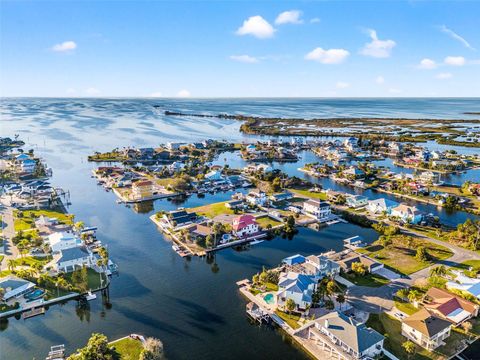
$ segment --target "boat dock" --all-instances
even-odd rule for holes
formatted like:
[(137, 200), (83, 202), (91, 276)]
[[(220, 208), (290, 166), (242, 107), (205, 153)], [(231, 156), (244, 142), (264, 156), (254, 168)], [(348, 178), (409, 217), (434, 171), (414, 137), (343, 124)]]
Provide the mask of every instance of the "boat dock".
[(31, 318), (32, 317), (45, 314), (46, 311), (44, 307), (39, 307), (41, 308), (33, 308), (29, 310), (24, 312), (22, 315), (23, 319)]
[(50, 350), (45, 360), (64, 360), (65, 358), (65, 345), (63, 344), (61, 345), (59, 345), (51, 346)]

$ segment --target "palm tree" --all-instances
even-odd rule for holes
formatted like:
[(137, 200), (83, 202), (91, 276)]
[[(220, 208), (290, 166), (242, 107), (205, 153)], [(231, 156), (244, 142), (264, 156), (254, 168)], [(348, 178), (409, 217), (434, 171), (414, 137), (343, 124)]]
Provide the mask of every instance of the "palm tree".
[(9, 259), (7, 262), (7, 267), (8, 265), (9, 270), (13, 272), (15, 270), (16, 266), (17, 265), (15, 260), (13, 259)]
[(398, 290), (396, 294), (399, 298), (404, 299), (402, 300), (408, 299), (408, 297), (410, 290), (407, 288), (403, 288), (399, 290)]
[(342, 304), (345, 303), (346, 299), (344, 294), (341, 293), (337, 295), (336, 300), (340, 305), (340, 311), (342, 308)]
[(443, 265), (441, 265), (430, 269), (430, 276), (444, 276), (447, 274), (447, 270), (445, 266)]
[(408, 299), (411, 303), (412, 303), (420, 297), (420, 292), (414, 289), (410, 291), (409, 290)]

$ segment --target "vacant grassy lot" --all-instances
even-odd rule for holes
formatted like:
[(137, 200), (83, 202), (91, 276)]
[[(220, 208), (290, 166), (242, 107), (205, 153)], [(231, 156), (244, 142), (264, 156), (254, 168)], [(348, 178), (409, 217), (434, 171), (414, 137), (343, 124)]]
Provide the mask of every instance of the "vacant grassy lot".
[[(429, 266), (437, 260), (445, 260), (453, 255), (452, 251), (446, 247), (432, 243), (422, 239), (412, 238), (411, 243), (407, 242), (401, 241), (399, 237), (395, 237), (393, 244), (385, 248), (385, 247), (377, 243), (376, 243), (366, 248), (358, 250), (383, 263), (389, 267), (403, 274), (411, 274)], [(424, 246), (430, 256), (433, 258), (432, 261), (420, 261), (416, 259), (416, 249), (420, 246)]]
[(292, 189), (290, 188), (286, 190), (301, 196), (304, 197), (305, 197), (322, 200), (327, 200), (327, 196), (325, 193), (321, 192), (313, 192), (306, 190)]
[(345, 278), (355, 284), (360, 286), (375, 287), (379, 287), (385, 285), (389, 283), (389, 280), (379, 275), (375, 274), (371, 274), (369, 273), (362, 276), (354, 274), (355, 273), (346, 273), (341, 276)]
[(267, 225), (269, 225), (269, 224), (273, 227), (277, 226), (282, 224), (282, 223), (278, 221), (267, 216), (264, 216), (256, 218), (257, 223), (259, 224), (261, 228), (266, 229)]
[(130, 338), (124, 338), (110, 343), (110, 346), (114, 348), (119, 355), (121, 360), (137, 360), (140, 358), (140, 354), (143, 348), (143, 345), (141, 341)]
[(233, 215), (234, 211), (230, 209), (229, 209), (225, 206), (226, 202), (218, 202), (220, 203), (215, 203), (199, 207), (186, 209), (189, 212), (195, 212), (199, 215), (204, 216), (209, 218), (213, 218), (219, 215), (224, 214), (228, 214)]
[(28, 210), (24, 211), (16, 210), (14, 212), (14, 225), (15, 231), (23, 231), (28, 230), (33, 228), (35, 224), (34, 223), (36, 219), (43, 215), (49, 218), (56, 218), (60, 222), (65, 224), (72, 225), (73, 223), (73, 215), (63, 213), (58, 211), (50, 210)]
[(297, 322), (301, 319), (300, 318), (298, 315), (292, 314), (287, 314), (287, 313), (280, 310), (276, 310), (275, 313), (277, 315), (288, 324), (291, 328), (296, 329), (300, 327), (300, 324)]
[(408, 315), (411, 315), (417, 312), (420, 309), (415, 308), (412, 304), (406, 301), (399, 298), (395, 298), (394, 300), (395, 306), (398, 310), (403, 312)]

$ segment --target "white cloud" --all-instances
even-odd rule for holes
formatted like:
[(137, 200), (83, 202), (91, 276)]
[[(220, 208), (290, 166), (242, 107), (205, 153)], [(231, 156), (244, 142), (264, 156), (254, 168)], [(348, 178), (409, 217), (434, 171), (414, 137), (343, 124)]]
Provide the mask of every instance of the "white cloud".
[(468, 43), (464, 38), (455, 32), (444, 25), (443, 24), (440, 28), (441, 31), (447, 34), (452, 38), (458, 41), (464, 45), (466, 47), (472, 50), (477, 50)]
[(313, 17), (310, 21), (310, 23), (319, 23), (321, 21), (320, 18), (316, 17), (314, 19)]
[(445, 64), (453, 66), (464, 66), (466, 61), (464, 57), (460, 56), (449, 56), (444, 59)]
[(279, 25), (284, 24), (302, 24), (303, 20), (300, 18), (302, 14), (302, 12), (298, 10), (289, 10), (291, 11), (286, 11), (279, 14), (275, 20), (275, 24)]
[(440, 73), (436, 75), (435, 78), (442, 80), (449, 79), (453, 77), (454, 76), (450, 73)]
[(340, 81), (336, 83), (336, 88), (340, 89), (344, 89), (350, 87), (350, 84), (346, 82)]
[(177, 97), (183, 98), (187, 98), (191, 96), (191, 94), (188, 90), (184, 89), (181, 90), (177, 93)]
[(64, 42), (59, 44), (55, 44), (52, 48), (53, 51), (58, 52), (67, 52), (75, 50), (77, 48), (77, 44), (73, 41), (66, 41)]
[(92, 96), (100, 94), (100, 90), (96, 89), (98, 88), (90, 87), (85, 90), (85, 93), (90, 96)]
[(392, 49), (396, 46), (396, 42), (392, 40), (380, 40), (378, 39), (376, 31), (372, 29), (368, 29), (367, 31), (372, 40), (370, 43), (365, 44), (364, 48), (359, 52), (364, 55), (379, 58), (386, 58), (390, 56)]
[(383, 76), (377, 76), (375, 80), (376, 83), (378, 84), (382, 84), (386, 81), (385, 80)]
[(428, 58), (425, 58), (421, 60), (419, 66), (418, 64), (418, 68), (423, 69), (434, 69), (438, 66), (437, 65), (435, 61)]
[(248, 55), (233, 55), (229, 57), (232, 60), (245, 63), (257, 63), (260, 61), (256, 58)]
[(392, 94), (398, 94), (402, 93), (402, 90), (400, 89), (395, 88), (391, 88), (387, 90), (389, 91), (388, 92)]
[(271, 24), (262, 17), (258, 15), (257, 16), (253, 16), (244, 21), (242, 26), (237, 30), (236, 35), (251, 35), (258, 38), (263, 39), (273, 37), (276, 30), (273, 28)]
[(305, 55), (305, 59), (319, 62), (325, 64), (338, 64), (343, 62), (350, 54), (347, 50), (343, 49), (331, 49), (325, 50), (319, 47), (313, 50)]
[(148, 95), (148, 97), (156, 98), (164, 96), (163, 95), (162, 93), (157, 91), (158, 92), (154, 92)]

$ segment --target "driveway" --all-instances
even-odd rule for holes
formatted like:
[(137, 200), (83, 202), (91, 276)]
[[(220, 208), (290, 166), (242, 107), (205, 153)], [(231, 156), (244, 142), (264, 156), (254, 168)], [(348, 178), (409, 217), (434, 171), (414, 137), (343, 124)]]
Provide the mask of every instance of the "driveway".
[(0, 265), (0, 271), (7, 269), (7, 261), (10, 259), (16, 259), (19, 254), (17, 247), (13, 244), (12, 239), (15, 234), (14, 225), (13, 212), (12, 208), (0, 205), (0, 214), (2, 218), (3, 223), (4, 251), (4, 258)]

